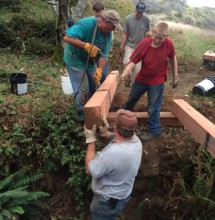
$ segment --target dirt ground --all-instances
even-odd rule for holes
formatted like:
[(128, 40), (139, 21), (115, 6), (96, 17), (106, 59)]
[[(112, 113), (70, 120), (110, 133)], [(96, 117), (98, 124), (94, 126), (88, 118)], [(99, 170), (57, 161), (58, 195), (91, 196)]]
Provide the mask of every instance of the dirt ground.
[[(192, 159), (200, 145), (190, 133), (183, 127), (162, 127), (162, 135), (159, 137), (143, 144), (143, 154), (141, 166), (135, 182), (134, 189), (132, 193), (131, 199), (119, 218), (121, 220), (179, 220), (186, 219), (190, 210), (189, 205), (181, 198), (180, 185), (182, 179), (186, 179), (188, 185), (192, 177)], [(169, 83), (171, 81), (171, 77), (165, 85), (165, 88), (161, 111), (167, 112), (171, 111), (172, 99), (183, 99), (191, 105), (198, 108), (198, 111), (215, 124), (215, 114), (212, 114), (214, 104), (209, 97), (199, 97), (192, 94), (193, 87), (208, 76), (215, 75), (215, 71), (210, 71), (199, 67), (188, 72), (180, 74), (180, 83), (177, 89), (172, 89)], [(73, 198), (73, 190), (68, 190), (63, 183), (59, 191), (62, 191), (49, 201), (52, 208), (52, 214), (59, 219), (68, 219), (64, 216), (73, 216), (78, 214), (75, 210), (76, 202)], [(130, 88), (125, 87), (121, 82), (117, 89), (110, 111), (115, 111), (120, 108), (127, 100)], [(89, 214), (83, 219), (90, 220), (89, 207), (92, 197), (92, 193), (90, 190), (84, 201), (84, 208)], [(147, 101), (144, 95), (136, 105), (136, 111), (146, 111)], [(139, 123), (137, 134), (140, 135), (146, 132), (146, 126)], [(58, 183), (58, 187), (61, 185)]]
[[(186, 207), (181, 206), (173, 202), (171, 203), (166, 202), (169, 197), (173, 197), (177, 190), (173, 187), (180, 178), (178, 175), (191, 175), (192, 170), (191, 163), (191, 159), (195, 154), (200, 145), (191, 134), (183, 127), (162, 127), (162, 135), (159, 137), (143, 144), (143, 156), (140, 171), (136, 180), (131, 199), (127, 208), (124, 210), (122, 219), (127, 220), (136, 219), (134, 220), (150, 219), (154, 220), (163, 219), (186, 219)], [(171, 76), (165, 86), (165, 88), (161, 111), (167, 112), (171, 112), (171, 108), (173, 99), (182, 99), (189, 103), (191, 106), (198, 107), (198, 111), (215, 124), (215, 118), (213, 112), (213, 101), (207, 97), (199, 97), (196, 95), (192, 94), (193, 87), (207, 77), (215, 75), (215, 71), (210, 71), (200, 66), (198, 68), (188, 72), (179, 74), (180, 82), (178, 88), (172, 89), (170, 85)], [(118, 88), (112, 105), (112, 111), (116, 110), (125, 104), (130, 90), (121, 83)], [(136, 106), (135, 111), (146, 111), (147, 103), (146, 94), (139, 101)], [(146, 126), (139, 124), (138, 135), (140, 135), (146, 132)], [(184, 208), (185, 218), (181, 218), (182, 214), (177, 213), (183, 211)], [(131, 217), (131, 213), (136, 213), (135, 217)], [(144, 206), (144, 212), (142, 211), (141, 206)]]

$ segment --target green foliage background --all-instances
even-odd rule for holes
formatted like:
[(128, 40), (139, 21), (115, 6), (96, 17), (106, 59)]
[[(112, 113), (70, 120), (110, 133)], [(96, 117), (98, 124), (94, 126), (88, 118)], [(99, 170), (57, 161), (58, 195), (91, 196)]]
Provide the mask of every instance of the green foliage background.
[[(83, 133), (83, 127), (78, 123), (73, 97), (62, 93), (59, 70), (52, 64), (52, 57), (55, 51), (56, 36), (55, 29), (55, 19), (50, 6), (43, 0), (34, 1), (30, 0), (5, 0), (0, 2), (0, 77), (1, 81), (0, 88), (0, 168), (1, 181), (20, 169), (28, 168), (30, 172), (35, 173), (39, 170), (45, 174), (37, 188), (43, 187), (52, 197), (57, 193), (51, 176), (61, 173), (65, 188), (72, 190), (77, 203), (77, 209), (73, 213), (77, 218), (83, 219), (87, 216), (84, 207), (84, 197), (88, 192), (90, 178), (85, 174), (84, 161), (86, 145)], [(214, 50), (215, 35), (213, 31), (199, 29), (179, 24), (179, 21), (184, 21), (190, 24), (206, 27), (207, 19), (214, 16), (214, 9), (197, 9), (186, 7), (181, 17), (175, 10), (164, 13), (160, 11), (154, 13), (149, 10), (149, 16), (155, 21), (168, 19), (170, 26), (170, 36), (176, 47), (180, 69), (180, 73), (183, 77), (186, 71), (191, 70), (202, 63), (202, 56), (206, 50)], [(190, 207), (198, 207), (190, 210), (191, 219), (202, 215), (199, 211), (204, 200), (204, 208), (210, 203), (210, 207), (203, 212), (209, 216), (214, 204), (214, 171), (211, 167), (215, 164), (200, 151), (199, 157), (193, 159), (193, 166), (198, 168), (194, 175), (194, 182), (187, 187), (184, 179), (178, 177), (180, 189), (183, 193), (182, 201), (189, 202)], [(9, 77), (11, 73), (16, 72), (23, 67), (28, 76), (28, 93), (24, 96), (17, 96), (11, 93)], [(114, 1), (104, 1), (107, 10), (114, 8), (118, 10), (123, 24), (125, 16), (134, 11), (134, 7), (131, 2), (126, 0)], [(114, 59), (118, 61), (117, 52), (121, 33), (117, 32), (114, 43), (115, 50)], [(85, 16), (92, 15), (92, 1), (88, 1)], [(213, 212), (210, 216), (214, 217)], [(178, 23), (169, 22), (174, 21)]]

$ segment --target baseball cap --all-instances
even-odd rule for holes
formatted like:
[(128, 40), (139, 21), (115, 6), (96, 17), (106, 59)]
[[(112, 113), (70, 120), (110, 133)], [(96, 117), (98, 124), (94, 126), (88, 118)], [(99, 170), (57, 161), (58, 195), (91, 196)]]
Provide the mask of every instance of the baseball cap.
[(122, 27), (119, 22), (120, 21), (120, 17), (117, 11), (113, 10), (107, 10), (102, 12), (102, 17), (109, 21), (113, 23), (116, 29), (121, 30), (122, 30)]
[(142, 14), (145, 10), (146, 6), (143, 2), (139, 2), (138, 4), (137, 2), (136, 9), (137, 12), (142, 12)]
[(129, 130), (135, 130), (137, 126), (137, 119), (135, 113), (128, 110), (123, 109), (119, 109), (117, 112), (116, 125), (118, 128)]

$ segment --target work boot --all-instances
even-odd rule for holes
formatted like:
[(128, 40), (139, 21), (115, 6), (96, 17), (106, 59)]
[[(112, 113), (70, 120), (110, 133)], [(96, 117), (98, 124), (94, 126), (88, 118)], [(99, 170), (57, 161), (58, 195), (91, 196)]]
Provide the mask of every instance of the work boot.
[(150, 132), (144, 135), (140, 136), (141, 141), (145, 142), (150, 140), (161, 135), (157, 134), (154, 134)]

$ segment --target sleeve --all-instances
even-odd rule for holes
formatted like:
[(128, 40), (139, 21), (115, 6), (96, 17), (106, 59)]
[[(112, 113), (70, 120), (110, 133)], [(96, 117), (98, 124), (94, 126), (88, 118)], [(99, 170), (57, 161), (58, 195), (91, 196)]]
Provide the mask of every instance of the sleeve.
[(132, 54), (129, 59), (131, 59), (129, 60), (136, 64), (142, 60), (143, 59), (147, 49), (150, 42), (149, 43), (150, 38), (146, 38), (142, 40), (137, 46)]
[(168, 57), (169, 58), (173, 58), (176, 54), (176, 53), (173, 43), (172, 42), (168, 37), (168, 42), (167, 40), (169, 50)]
[(112, 42), (112, 33), (111, 31), (108, 35), (107, 39), (107, 43), (105, 47), (104, 48), (103, 52), (102, 50), (103, 53), (102, 58), (103, 58), (107, 59), (108, 57)]
[(97, 179), (103, 176), (108, 173), (109, 169), (109, 167), (106, 161), (105, 156), (103, 152), (97, 152), (97, 153), (94, 159), (90, 161), (89, 165), (88, 163), (89, 170), (93, 178)]
[(77, 38), (83, 41), (84, 41), (84, 39), (87, 35), (89, 30), (89, 26), (87, 25), (86, 21), (81, 20), (78, 22), (70, 28), (66, 30), (66, 34), (70, 37), (73, 38)]

